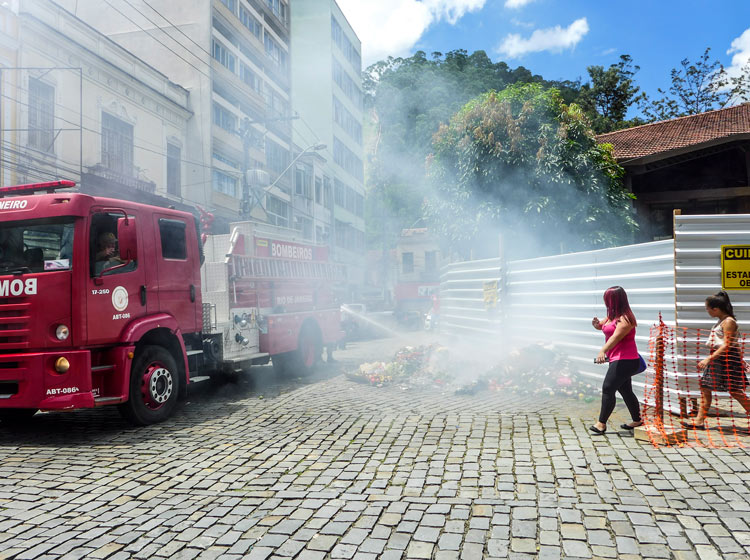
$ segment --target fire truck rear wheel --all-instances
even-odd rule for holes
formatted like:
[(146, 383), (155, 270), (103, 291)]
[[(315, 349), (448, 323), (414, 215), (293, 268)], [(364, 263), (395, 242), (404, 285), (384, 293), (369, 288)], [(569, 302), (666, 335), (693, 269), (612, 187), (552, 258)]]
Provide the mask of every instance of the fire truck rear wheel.
[(31, 409), (6, 409), (0, 410), (0, 422), (7, 424), (17, 424), (21, 422), (29, 420), (36, 413), (38, 409), (33, 408)]
[(177, 404), (180, 383), (179, 372), (175, 361), (171, 353), (161, 346), (146, 346), (139, 350), (132, 364), (129, 389), (129, 400), (120, 406), (120, 411), (124, 418), (136, 425), (147, 425), (163, 421), (172, 414)]
[(311, 375), (320, 359), (322, 351), (322, 342), (320, 333), (318, 329), (307, 324), (301, 331), (299, 336), (298, 349), (293, 354), (293, 373), (300, 376)]

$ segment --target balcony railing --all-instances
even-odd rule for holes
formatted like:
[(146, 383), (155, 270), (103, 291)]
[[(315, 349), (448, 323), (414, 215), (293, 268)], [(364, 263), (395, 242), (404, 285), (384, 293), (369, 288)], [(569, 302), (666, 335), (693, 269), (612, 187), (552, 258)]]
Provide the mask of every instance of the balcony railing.
[(134, 176), (129, 176), (123, 173), (108, 168), (101, 164), (96, 164), (87, 168), (88, 172), (92, 175), (133, 188), (137, 190), (152, 193), (156, 193), (156, 186), (155, 182), (142, 180)]

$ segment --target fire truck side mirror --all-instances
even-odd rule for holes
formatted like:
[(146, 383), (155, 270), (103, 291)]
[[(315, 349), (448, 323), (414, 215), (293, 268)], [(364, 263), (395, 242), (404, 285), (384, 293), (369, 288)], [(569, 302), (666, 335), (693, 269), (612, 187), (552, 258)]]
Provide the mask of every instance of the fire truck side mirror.
[(128, 218), (118, 218), (118, 238), (120, 259), (127, 260), (138, 261), (137, 241), (136, 220), (133, 216)]

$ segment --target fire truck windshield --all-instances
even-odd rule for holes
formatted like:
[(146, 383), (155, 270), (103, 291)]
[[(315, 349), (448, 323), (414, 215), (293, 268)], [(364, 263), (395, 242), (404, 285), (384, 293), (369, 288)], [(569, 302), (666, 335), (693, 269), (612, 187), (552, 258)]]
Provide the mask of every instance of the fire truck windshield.
[(74, 220), (72, 217), (65, 217), (11, 222), (0, 222), (0, 274), (49, 272), (72, 269)]

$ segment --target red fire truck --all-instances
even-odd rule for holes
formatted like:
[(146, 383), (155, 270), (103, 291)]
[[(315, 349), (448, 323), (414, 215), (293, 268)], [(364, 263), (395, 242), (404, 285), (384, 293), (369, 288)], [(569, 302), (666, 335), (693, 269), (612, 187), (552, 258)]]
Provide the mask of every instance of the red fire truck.
[(173, 412), (178, 398), (186, 394), (187, 384), (211, 372), (234, 372), (254, 364), (273, 362), (274, 368), (304, 373), (312, 369), (325, 346), (334, 346), (341, 338), (339, 306), (330, 287), (342, 278), (343, 269), (329, 262), (326, 248), (296, 242), (288, 230), (244, 222), (232, 224), (229, 235), (209, 235), (202, 244), (196, 218), (187, 212), (60, 190), (76, 186), (69, 180), (0, 188), (0, 419), (23, 419), (40, 410), (65, 410), (117, 404), (124, 417), (138, 425), (160, 422)]

